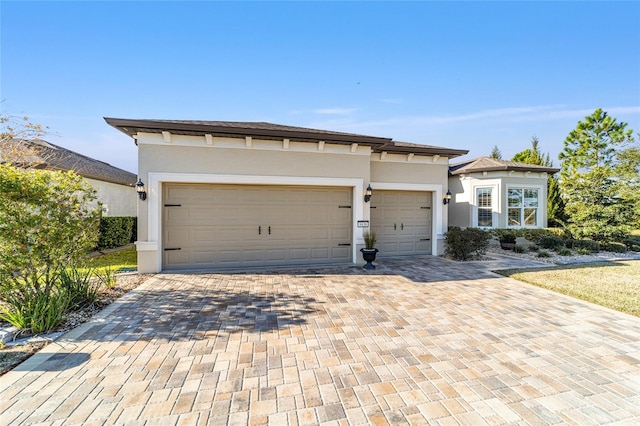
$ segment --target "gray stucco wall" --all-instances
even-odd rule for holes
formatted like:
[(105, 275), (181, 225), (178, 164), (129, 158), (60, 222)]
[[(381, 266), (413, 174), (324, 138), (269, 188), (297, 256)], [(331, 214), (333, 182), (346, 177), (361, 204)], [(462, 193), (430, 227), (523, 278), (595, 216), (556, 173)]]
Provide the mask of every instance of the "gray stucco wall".
[(103, 204), (103, 208), (106, 208), (106, 213), (103, 209), (103, 216), (137, 216), (137, 196), (135, 187), (131, 187), (102, 181), (91, 179), (86, 179), (96, 191), (97, 195), (97, 200)]

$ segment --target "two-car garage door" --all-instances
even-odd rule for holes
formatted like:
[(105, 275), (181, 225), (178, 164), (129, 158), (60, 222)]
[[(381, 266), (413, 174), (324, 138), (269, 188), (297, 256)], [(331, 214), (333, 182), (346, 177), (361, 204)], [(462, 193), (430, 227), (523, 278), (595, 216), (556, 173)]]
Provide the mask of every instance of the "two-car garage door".
[(163, 185), (163, 269), (185, 269), (348, 262), (352, 259), (352, 189), (344, 187), (275, 186), (214, 184), (176, 184)]

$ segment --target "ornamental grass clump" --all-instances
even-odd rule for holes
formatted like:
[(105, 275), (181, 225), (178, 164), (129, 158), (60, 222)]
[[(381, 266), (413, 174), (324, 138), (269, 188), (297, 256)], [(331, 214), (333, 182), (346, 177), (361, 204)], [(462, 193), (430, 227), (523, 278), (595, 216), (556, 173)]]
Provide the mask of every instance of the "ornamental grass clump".
[(375, 244), (377, 240), (377, 236), (375, 232), (376, 231), (366, 231), (363, 233), (363, 237), (365, 244), (365, 249), (371, 250), (375, 248)]

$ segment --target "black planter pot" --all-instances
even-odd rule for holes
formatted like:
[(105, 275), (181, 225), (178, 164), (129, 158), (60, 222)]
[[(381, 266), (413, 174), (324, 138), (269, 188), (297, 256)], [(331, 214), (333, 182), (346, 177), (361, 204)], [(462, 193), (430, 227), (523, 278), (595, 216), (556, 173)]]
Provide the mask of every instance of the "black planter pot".
[(375, 265), (371, 264), (376, 258), (376, 254), (378, 253), (378, 249), (369, 249), (363, 248), (360, 250), (363, 255), (363, 259), (367, 262), (363, 267), (363, 268), (368, 269), (375, 269)]

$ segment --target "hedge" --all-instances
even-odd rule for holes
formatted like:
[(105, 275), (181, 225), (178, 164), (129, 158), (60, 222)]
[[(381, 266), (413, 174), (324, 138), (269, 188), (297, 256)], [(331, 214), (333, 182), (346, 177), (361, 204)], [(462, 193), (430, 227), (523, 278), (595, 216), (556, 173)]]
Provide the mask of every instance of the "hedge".
[(486, 251), (491, 237), (490, 233), (478, 228), (471, 228), (461, 229), (460, 227), (450, 226), (445, 236), (445, 248), (447, 256), (455, 260), (467, 261), (481, 258)]
[(97, 245), (97, 249), (100, 250), (121, 247), (131, 243), (136, 240), (137, 226), (137, 217), (102, 217), (100, 220), (100, 237)]

